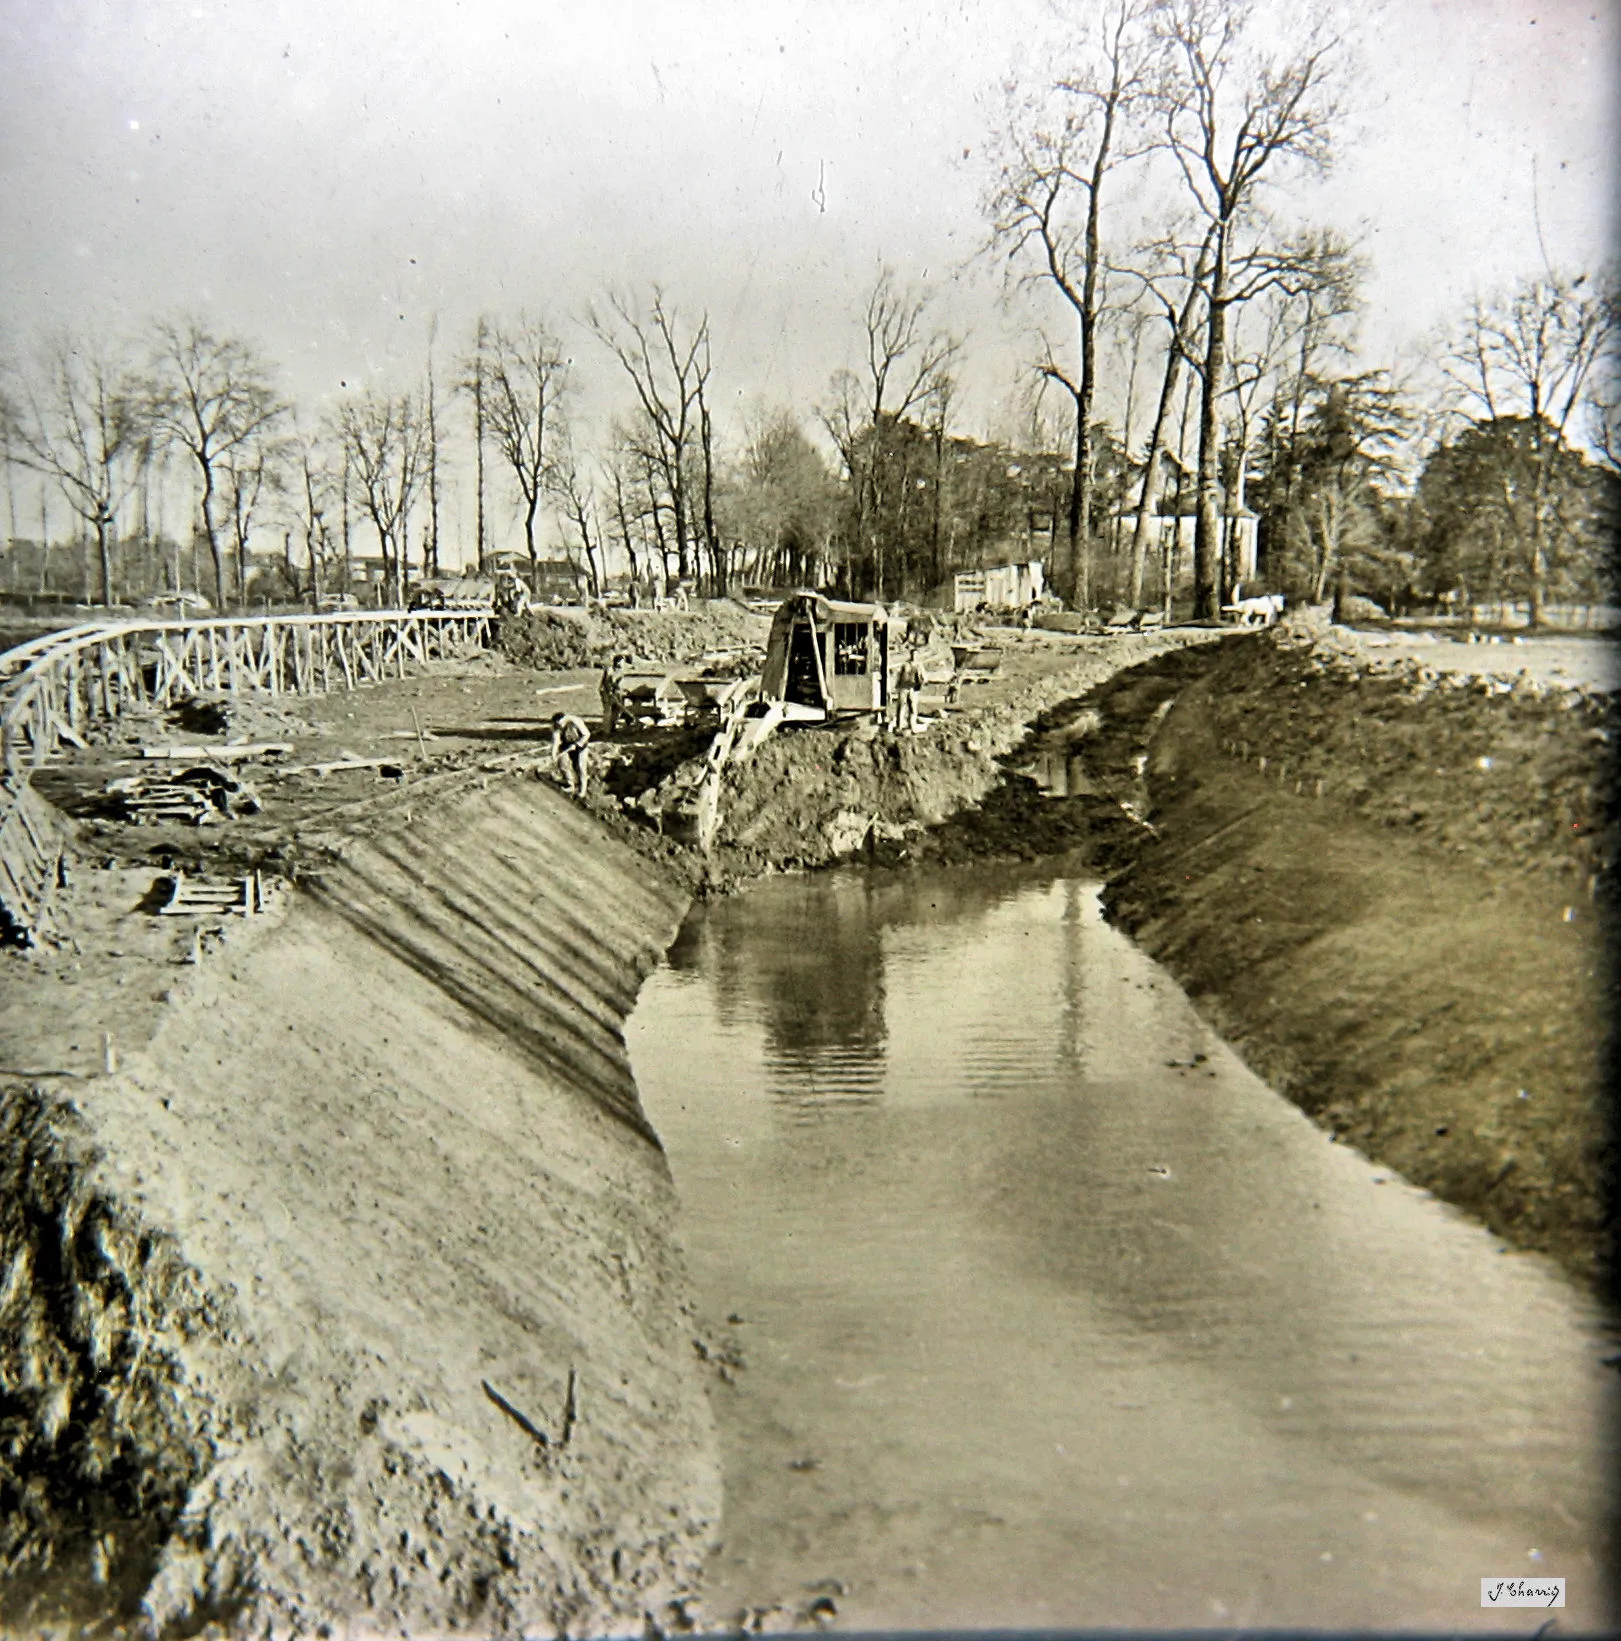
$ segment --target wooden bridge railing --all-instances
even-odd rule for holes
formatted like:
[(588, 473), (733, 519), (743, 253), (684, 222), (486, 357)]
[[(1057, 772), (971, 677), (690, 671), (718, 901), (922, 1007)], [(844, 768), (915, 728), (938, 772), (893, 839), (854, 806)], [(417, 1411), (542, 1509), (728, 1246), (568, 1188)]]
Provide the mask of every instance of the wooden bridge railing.
[(30, 776), (64, 744), (84, 746), (95, 726), (142, 707), (163, 708), (201, 694), (252, 691), (270, 695), (322, 693), (405, 676), (409, 664), (464, 657), (490, 643), (494, 617), (486, 611), (424, 610), (117, 622), (74, 626), (0, 653), (0, 914), (27, 939), (38, 927), (60, 860), (34, 859), (40, 829), (23, 796)]
[(406, 665), (465, 654), (488, 643), (492, 617), (483, 611), (380, 611), (168, 621), (134, 621), (68, 629), (0, 655), (0, 674), (24, 662), (0, 681), (0, 726), (5, 774), (13, 779), (42, 764), (63, 742), (84, 745), (85, 730), (97, 721), (117, 718), (132, 707), (165, 707), (202, 693), (256, 691), (272, 695), (321, 693), (405, 675)]

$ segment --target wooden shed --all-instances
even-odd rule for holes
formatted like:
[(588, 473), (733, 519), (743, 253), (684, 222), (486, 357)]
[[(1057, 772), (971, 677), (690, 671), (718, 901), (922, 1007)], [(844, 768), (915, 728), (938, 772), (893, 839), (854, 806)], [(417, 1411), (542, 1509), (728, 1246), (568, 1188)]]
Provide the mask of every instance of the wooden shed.
[(813, 593), (795, 593), (780, 606), (773, 620), (762, 681), (763, 700), (780, 701), (832, 715), (853, 712), (884, 712), (888, 703), (890, 617), (882, 606), (835, 601)]

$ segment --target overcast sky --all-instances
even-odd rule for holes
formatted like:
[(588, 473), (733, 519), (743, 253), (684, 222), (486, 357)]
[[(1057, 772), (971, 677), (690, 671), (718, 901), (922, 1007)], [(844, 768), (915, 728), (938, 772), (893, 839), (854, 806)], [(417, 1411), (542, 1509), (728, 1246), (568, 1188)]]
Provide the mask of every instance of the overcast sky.
[[(1092, 1), (1086, 0), (810, 0), (0, 0), (0, 273), (8, 346), (56, 323), (135, 332), (153, 313), (196, 308), (258, 340), (311, 407), (345, 381), (403, 385), (418, 368), (435, 314), (444, 358), (462, 344), (477, 311), (545, 310), (564, 329), (605, 282), (663, 281), (681, 303), (712, 309), (721, 396), (812, 406), (855, 343), (854, 318), (880, 257), (911, 277), (944, 281), (951, 320), (974, 333), (967, 419), (987, 426), (1021, 362), (1031, 310), (999, 312), (994, 278), (969, 261), (985, 230), (978, 209), (994, 84)], [(1363, 345), (1370, 362), (1385, 363), (1481, 289), (1542, 266), (1538, 237), (1555, 265), (1596, 265), (1608, 248), (1616, 139), (1616, 0), (1389, 0), (1365, 31), (1356, 113), (1334, 177), (1289, 199), (1292, 213), (1361, 234), (1372, 265)], [(589, 415), (618, 398), (610, 360), (570, 328)]]

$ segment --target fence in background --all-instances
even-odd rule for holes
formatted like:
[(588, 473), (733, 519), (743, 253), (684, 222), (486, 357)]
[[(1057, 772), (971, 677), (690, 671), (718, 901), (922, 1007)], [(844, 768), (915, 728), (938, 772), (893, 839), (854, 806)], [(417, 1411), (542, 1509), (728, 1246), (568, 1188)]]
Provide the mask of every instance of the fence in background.
[(489, 645), (493, 618), (485, 611), (426, 610), (231, 617), (187, 621), (137, 620), (79, 625), (43, 636), (0, 654), (0, 907), (14, 934), (28, 940), (41, 926), (61, 870), (60, 828), (46, 823), (53, 812), (29, 787), (30, 776), (64, 745), (84, 747), (96, 727), (135, 709), (168, 707), (199, 695), (253, 692), (265, 695), (316, 694), (405, 676), (408, 665), (462, 657)]

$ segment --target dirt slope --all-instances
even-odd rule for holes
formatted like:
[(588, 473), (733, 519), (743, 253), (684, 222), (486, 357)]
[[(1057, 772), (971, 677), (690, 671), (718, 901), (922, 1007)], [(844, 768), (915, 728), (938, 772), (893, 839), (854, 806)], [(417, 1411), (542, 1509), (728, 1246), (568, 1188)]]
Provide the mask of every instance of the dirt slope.
[(1600, 1273), (1609, 1239), (1613, 1137), (1607, 1127), (1603, 1055), (1614, 998), (1606, 950), (1606, 887), (1615, 855), (1611, 700), (1590, 690), (1522, 679), (1444, 675), (1416, 660), (1376, 658), (1341, 631), (1301, 624), (1224, 646), (1208, 673), (1181, 693), (1154, 738), (1146, 772), (1157, 838), (1144, 837), (1105, 897), (1111, 915), (1186, 986), (1199, 1005), (1267, 1079), (1338, 1134), (1521, 1244), (1546, 1250), (1589, 1278)]
[[(765, 743), (750, 763), (727, 773), (715, 865), (717, 875), (743, 877), (774, 866), (820, 866), (865, 846), (890, 863), (908, 856), (897, 845), (976, 805), (1000, 786), (1004, 773), (1003, 759), (1025, 740), (1031, 721), (1139, 660), (1178, 653), (1212, 638), (1206, 631), (1193, 629), (1146, 635), (1126, 635), (1052, 649), (1030, 641), (1014, 648), (1003, 668), (1008, 676), (968, 699), (965, 711), (940, 717), (922, 736), (892, 735), (869, 724), (781, 731)], [(924, 709), (939, 712), (938, 694), (927, 692)]]
[(73, 1098), (13, 1085), (0, 1138), (0, 1542), (8, 1630), (30, 1630), (54, 1612), (181, 1635), (205, 1628), (567, 1634), (637, 1631), (691, 1589), (719, 1505), (710, 1420), (698, 1374), (667, 1166), (641, 1115), (619, 1032), (642, 975), (675, 930), (686, 896), (540, 783), (508, 781), (356, 842), (317, 884), (215, 954), (118, 1072), (80, 1083)]

